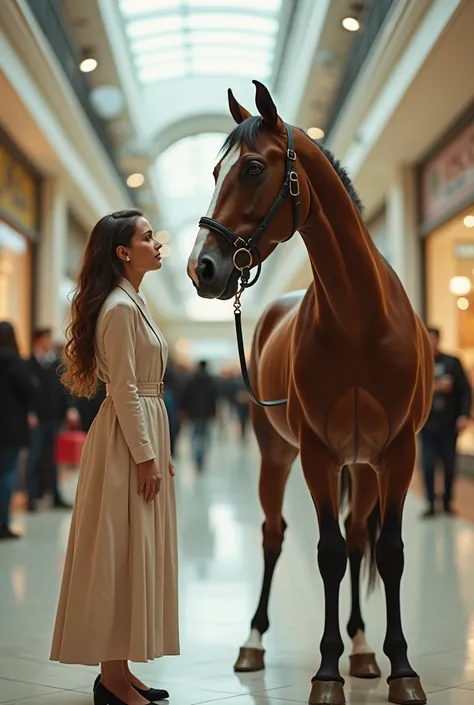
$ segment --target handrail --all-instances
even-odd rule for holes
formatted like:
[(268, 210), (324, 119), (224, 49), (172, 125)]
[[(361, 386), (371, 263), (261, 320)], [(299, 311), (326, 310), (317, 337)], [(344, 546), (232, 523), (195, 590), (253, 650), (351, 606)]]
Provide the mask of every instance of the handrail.
[(126, 185), (125, 177), (118, 164), (117, 154), (109, 135), (104, 121), (95, 111), (90, 100), (90, 90), (86, 78), (79, 68), (81, 58), (69, 31), (61, 9), (59, 0), (26, 0), (29, 7), (50, 45), (56, 55), (63, 70), (90, 123), (103, 146), (115, 171), (126, 188), (135, 203), (137, 199)]
[(343, 106), (356, 82), (357, 78), (363, 67), (364, 63), (393, 7), (398, 0), (372, 0), (366, 12), (360, 29), (353, 41), (347, 60), (345, 72), (341, 81), (337, 95), (332, 107), (330, 115), (325, 126), (325, 139), (327, 139), (337, 120), (342, 110)]

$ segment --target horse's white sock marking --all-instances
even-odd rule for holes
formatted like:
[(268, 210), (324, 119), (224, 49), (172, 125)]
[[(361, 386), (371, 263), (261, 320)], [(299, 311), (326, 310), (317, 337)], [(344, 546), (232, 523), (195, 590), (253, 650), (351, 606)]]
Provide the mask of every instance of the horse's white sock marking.
[(252, 629), (249, 636), (248, 640), (243, 644), (244, 647), (258, 649), (263, 650), (262, 642), (262, 638), (260, 633), (257, 629)]
[(373, 653), (373, 651), (367, 643), (364, 631), (358, 630), (354, 637), (352, 641), (353, 645), (351, 655), (361, 654), (366, 653)]

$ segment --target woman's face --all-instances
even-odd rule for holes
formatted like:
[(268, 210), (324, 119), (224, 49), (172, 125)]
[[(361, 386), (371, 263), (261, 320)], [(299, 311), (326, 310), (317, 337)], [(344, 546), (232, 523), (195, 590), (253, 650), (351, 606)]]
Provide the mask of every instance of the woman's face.
[(151, 271), (160, 269), (162, 265), (160, 252), (162, 245), (154, 236), (150, 223), (143, 217), (138, 217), (135, 233), (132, 238), (130, 246), (125, 249), (131, 260), (124, 263), (134, 272), (141, 274)]

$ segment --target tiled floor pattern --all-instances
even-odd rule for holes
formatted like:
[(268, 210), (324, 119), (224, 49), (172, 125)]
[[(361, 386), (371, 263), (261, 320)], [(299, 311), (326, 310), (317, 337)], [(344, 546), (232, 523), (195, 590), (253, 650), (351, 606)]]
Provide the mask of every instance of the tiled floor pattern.
[[(285, 517), (289, 526), (274, 584), (270, 608), (271, 627), (265, 639), (267, 669), (263, 672), (238, 676), (232, 668), (240, 643), (245, 641), (261, 583), (261, 514), (257, 496), (258, 458), (253, 441), (242, 446), (233, 439), (214, 441), (207, 471), (200, 477), (193, 472), (185, 443), (180, 456), (176, 461), (180, 536), (180, 601), (182, 656), (135, 667), (137, 674), (151, 684), (169, 688), (172, 705), (192, 705), (200, 703), (239, 705), (284, 705), (307, 702), (311, 680), (318, 666), (323, 610), (323, 592), (316, 561), (317, 532), (315, 514), (297, 463), (291, 475), (285, 502)], [(430, 705), (474, 705), (474, 525), (462, 519), (441, 517), (425, 523), (418, 519), (424, 503), (413, 493), (406, 504), (404, 533), (406, 564), (402, 595), (403, 619), (412, 664), (422, 677)], [(17, 514), (16, 525), (26, 536), (20, 541), (0, 544), (0, 703), (46, 705), (86, 705), (92, 703), (91, 686), (98, 670), (79, 666), (63, 666), (47, 661), (70, 518), (70, 514), (45, 511), (34, 517)], [(375, 649), (385, 676), (378, 681), (359, 681), (346, 676), (349, 641), (341, 663), (348, 705), (379, 705), (387, 702), (387, 660), (382, 652), (385, 624), (384, 591), (380, 588), (363, 604), (369, 642)], [(341, 625), (346, 625), (349, 607), (348, 574), (341, 594)], [(67, 490), (72, 496), (75, 484), (72, 477)]]

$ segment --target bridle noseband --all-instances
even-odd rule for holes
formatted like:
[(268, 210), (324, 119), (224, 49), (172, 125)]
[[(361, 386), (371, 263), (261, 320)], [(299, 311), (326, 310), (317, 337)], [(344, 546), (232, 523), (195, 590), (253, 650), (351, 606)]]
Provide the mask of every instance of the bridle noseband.
[[(243, 379), (252, 401), (260, 406), (276, 406), (286, 404), (288, 400), (284, 399), (266, 402), (258, 400), (252, 390), (245, 358), (245, 353), (241, 320), (241, 306), (240, 299), (244, 290), (254, 285), (260, 277), (262, 265), (260, 252), (258, 246), (263, 235), (275, 217), (289, 195), (291, 199), (293, 216), (293, 229), (289, 236), (283, 242), (289, 241), (299, 226), (300, 194), (298, 174), (295, 170), (296, 154), (294, 147), (294, 137), (291, 127), (285, 123), (287, 135), (286, 166), (285, 180), (280, 191), (265, 217), (248, 240), (244, 240), (225, 225), (214, 219), (202, 216), (198, 226), (207, 228), (216, 232), (223, 236), (236, 250), (233, 255), (233, 265), (240, 273), (240, 287), (235, 297), (234, 310), (236, 332), (240, 362)], [(257, 262), (257, 271), (255, 277), (250, 281), (250, 270), (253, 264), (254, 254)], [(238, 261), (244, 257), (243, 263)]]

